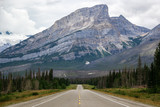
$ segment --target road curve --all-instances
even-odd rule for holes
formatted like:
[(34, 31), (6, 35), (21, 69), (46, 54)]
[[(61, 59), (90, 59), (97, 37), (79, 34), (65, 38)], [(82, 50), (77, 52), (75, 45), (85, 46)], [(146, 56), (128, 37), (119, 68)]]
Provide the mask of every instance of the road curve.
[(21, 103), (8, 106), (9, 107), (153, 107), (145, 104), (144, 104), (128, 100), (112, 96), (98, 92), (83, 89), (82, 85), (78, 85), (76, 90), (70, 90), (68, 91), (55, 94), (44, 97), (29, 101)]

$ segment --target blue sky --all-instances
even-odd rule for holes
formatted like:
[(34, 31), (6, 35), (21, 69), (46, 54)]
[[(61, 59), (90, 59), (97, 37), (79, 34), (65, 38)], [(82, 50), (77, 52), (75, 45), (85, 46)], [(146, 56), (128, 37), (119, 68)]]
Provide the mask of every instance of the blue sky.
[(146, 27), (151, 29), (157, 25), (160, 24), (160, 0), (0, 0), (0, 31), (4, 31), (8, 30), (15, 33), (28, 34), (34, 34), (43, 30), (51, 26), (57, 20), (80, 8), (86, 7), (90, 7), (99, 4), (107, 4), (109, 8), (109, 12), (110, 16), (118, 16), (122, 14), (124, 16), (133, 23), (139, 25)]

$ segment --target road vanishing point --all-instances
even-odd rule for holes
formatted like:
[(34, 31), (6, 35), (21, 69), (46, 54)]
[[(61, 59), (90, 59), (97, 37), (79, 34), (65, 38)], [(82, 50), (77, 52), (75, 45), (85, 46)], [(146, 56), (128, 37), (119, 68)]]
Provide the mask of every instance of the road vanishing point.
[(9, 107), (152, 107), (152, 106), (144, 104), (138, 102), (132, 101), (109, 95), (100, 92), (96, 92), (91, 90), (83, 89), (82, 85), (77, 85), (77, 89), (75, 90), (70, 90), (63, 92), (62, 92), (47, 96), (32, 100), (25, 102), (20, 103), (8, 106)]

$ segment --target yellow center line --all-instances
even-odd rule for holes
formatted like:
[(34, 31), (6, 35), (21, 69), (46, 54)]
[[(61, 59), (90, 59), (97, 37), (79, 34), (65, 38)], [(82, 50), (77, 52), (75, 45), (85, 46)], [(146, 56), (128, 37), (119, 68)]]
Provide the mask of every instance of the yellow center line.
[(81, 104), (80, 101), (80, 92), (78, 92), (79, 99), (78, 102), (79, 106)]

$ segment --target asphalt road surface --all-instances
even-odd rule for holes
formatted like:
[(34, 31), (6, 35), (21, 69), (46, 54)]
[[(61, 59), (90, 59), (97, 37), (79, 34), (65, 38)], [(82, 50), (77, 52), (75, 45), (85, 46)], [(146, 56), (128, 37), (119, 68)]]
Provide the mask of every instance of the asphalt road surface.
[(87, 90), (83, 89), (82, 85), (78, 85), (76, 90), (71, 90), (55, 94), (44, 97), (29, 101), (9, 106), (7, 107), (151, 107), (151, 106), (136, 102), (120, 98), (108, 95), (103, 93)]

